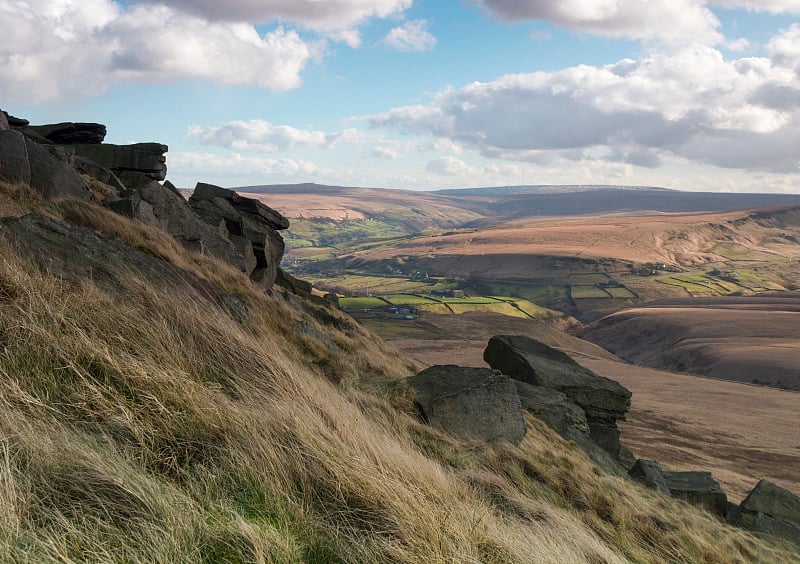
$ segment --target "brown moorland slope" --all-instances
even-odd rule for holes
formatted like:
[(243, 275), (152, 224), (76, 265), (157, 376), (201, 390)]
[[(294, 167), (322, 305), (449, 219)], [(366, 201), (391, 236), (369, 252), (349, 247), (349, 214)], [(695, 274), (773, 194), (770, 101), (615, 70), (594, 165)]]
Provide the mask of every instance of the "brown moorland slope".
[(726, 261), (730, 254), (726, 247), (738, 247), (741, 260), (800, 260), (800, 223), (778, 224), (750, 219), (752, 215), (766, 212), (728, 212), (706, 214), (620, 214), (609, 216), (542, 218), (520, 220), (480, 231), (418, 238), (391, 246), (357, 252), (349, 257), (350, 261), (364, 263), (395, 258), (399, 256), (419, 259), (428, 268), (444, 272), (464, 274), (479, 272), (496, 277), (523, 277), (540, 275), (535, 257), (559, 257), (601, 259), (607, 258), (638, 263), (657, 262), (681, 266), (688, 266)]
[(793, 390), (800, 390), (800, 292), (774, 295), (714, 298), (701, 298), (677, 300), (624, 310), (602, 318), (583, 329), (580, 336), (600, 345), (625, 360), (650, 367), (687, 372), (729, 380), (756, 383)]

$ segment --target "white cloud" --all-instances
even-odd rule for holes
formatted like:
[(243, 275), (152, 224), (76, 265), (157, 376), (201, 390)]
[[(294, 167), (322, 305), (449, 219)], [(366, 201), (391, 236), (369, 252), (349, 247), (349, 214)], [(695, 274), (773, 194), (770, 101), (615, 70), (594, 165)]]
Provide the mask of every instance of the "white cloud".
[(428, 51), (434, 48), (437, 39), (427, 30), (427, 22), (424, 20), (412, 20), (404, 23), (400, 26), (392, 29), (384, 38), (382, 42), (386, 45), (394, 49), (401, 51)]
[[(794, 33), (800, 33), (800, 26), (794, 26), (770, 42), (773, 59), (749, 58), (727, 61), (718, 50), (700, 45), (690, 45), (668, 53), (654, 54), (640, 61), (626, 60), (605, 67), (579, 66), (555, 72), (509, 75), (488, 83), (474, 83), (457, 90), (449, 89), (435, 96), (430, 104), (397, 108), (366, 119), (371, 127), (445, 139), (490, 158), (545, 164), (556, 159), (583, 160), (591, 150), (591, 158), (656, 168), (664, 157), (671, 155), (723, 167), (791, 172), (800, 171), (800, 159), (795, 148), (800, 145), (800, 78), (794, 69), (800, 57), (795, 51)], [(430, 170), (442, 174), (457, 169), (455, 160), (437, 160)]]
[(330, 142), (329, 136), (324, 132), (315, 130), (301, 129), (285, 125), (274, 125), (267, 121), (257, 120), (230, 122), (218, 127), (209, 127), (205, 128), (195, 125), (189, 127), (187, 137), (192, 140), (196, 140), (204, 144), (219, 146), (239, 151), (254, 152), (269, 152), (283, 151), (298, 146), (323, 147)]
[(447, 176), (476, 176), (481, 172), (478, 168), (467, 165), (463, 160), (449, 156), (441, 157), (429, 162), (426, 167), (426, 172)]
[(381, 145), (378, 145), (372, 148), (371, 153), (374, 157), (386, 159), (391, 160), (398, 160), (402, 156), (400, 152), (389, 147)]
[(120, 82), (164, 83), (190, 78), (203, 78), (227, 84), (250, 84), (277, 90), (291, 89), (300, 85), (302, 68), (317, 54), (316, 47), (303, 40), (296, 32), (279, 28), (261, 36), (252, 25), (237, 23), (217, 23), (182, 14), (164, 6), (151, 7), (138, 5), (126, 10), (110, 0), (29, 0), (25, 2), (0, 2), (0, 21), (11, 22), (0, 35), (0, 88), (7, 103), (36, 102), (54, 98), (97, 94)]
[(795, 23), (788, 29), (783, 31), (779, 34), (771, 39), (767, 47), (769, 54), (773, 60), (782, 65), (796, 70), (800, 73), (800, 24)]
[(243, 21), (259, 23), (281, 20), (299, 23), (311, 28), (332, 30), (349, 28), (370, 18), (384, 18), (399, 14), (411, 7), (413, 0), (224, 0), (143, 0), (148, 3), (171, 6), (185, 12), (197, 14), (205, 18), (218, 21)]
[(670, 42), (679, 42), (690, 40), (713, 44), (721, 41), (722, 37), (718, 30), (721, 24), (703, 0), (564, 0), (556, 2), (549, 0), (477, 0), (490, 12), (503, 19), (511, 21), (537, 20), (548, 21), (571, 30), (613, 37), (624, 37), (643, 40), (656, 40)]
[(228, 122), (220, 126), (205, 127), (198, 125), (190, 125), (187, 132), (187, 138), (205, 144), (234, 150), (255, 153), (269, 153), (289, 150), (296, 147), (331, 148), (343, 143), (354, 145), (362, 145), (374, 142), (380, 137), (375, 134), (354, 128), (348, 128), (334, 133), (311, 129), (302, 129), (287, 125), (275, 125), (266, 120), (255, 119)]
[(781, 13), (786, 13), (795, 14), (800, 13), (800, 2), (797, 0), (711, 0), (709, 4), (729, 9), (743, 8), (752, 11), (758, 12)]

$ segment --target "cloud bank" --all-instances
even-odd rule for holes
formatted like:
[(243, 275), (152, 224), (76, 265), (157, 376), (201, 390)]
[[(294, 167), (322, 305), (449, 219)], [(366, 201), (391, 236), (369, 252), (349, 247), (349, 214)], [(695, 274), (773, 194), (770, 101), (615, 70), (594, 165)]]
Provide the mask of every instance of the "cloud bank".
[[(659, 166), (662, 155), (723, 167), (781, 172), (800, 171), (800, 156), (795, 149), (800, 142), (800, 82), (796, 36), (800, 33), (800, 26), (795, 25), (775, 37), (770, 44), (771, 57), (728, 60), (715, 48), (696, 44), (635, 61), (627, 59), (602, 67), (582, 65), (554, 72), (509, 75), (492, 81), (439, 92), (429, 104), (401, 107), (365, 118), (370, 127), (447, 139), (461, 147), (472, 149), (489, 158), (545, 164), (558, 159), (578, 160), (589, 158), (628, 163), (651, 168)], [(452, 167), (452, 163), (438, 162), (434, 168), (437, 173)]]

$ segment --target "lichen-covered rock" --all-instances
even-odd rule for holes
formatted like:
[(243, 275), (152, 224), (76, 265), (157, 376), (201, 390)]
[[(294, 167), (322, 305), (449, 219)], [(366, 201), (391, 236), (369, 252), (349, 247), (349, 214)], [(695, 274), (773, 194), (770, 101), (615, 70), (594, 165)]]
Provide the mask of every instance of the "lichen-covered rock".
[(25, 141), (27, 150), (27, 155), (31, 173), (30, 183), (31, 187), (42, 193), (46, 198), (63, 197), (72, 197), (83, 199), (89, 199), (89, 190), (84, 180), (76, 170), (61, 159), (57, 158), (48, 150), (41, 145), (26, 137)]
[(479, 439), (487, 441), (505, 440), (518, 446), (527, 432), (520, 401), (514, 384), (511, 379), (490, 369), (461, 367), (449, 365), (431, 367), (410, 378), (408, 383), (416, 392), (415, 399), (425, 421), (434, 427), (458, 437), (466, 439)]
[(142, 143), (127, 145), (101, 144), (89, 144), (76, 144), (72, 146), (80, 156), (86, 157), (104, 166), (117, 174), (126, 171), (139, 172), (154, 180), (165, 180), (167, 171), (165, 154), (168, 150), (168, 146), (157, 143)]
[(722, 490), (720, 484), (712, 478), (711, 472), (691, 471), (689, 472), (664, 472), (663, 475), (672, 497), (684, 500), (694, 505), (700, 506), (723, 517), (727, 512), (727, 496)]
[(19, 183), (30, 184), (31, 176), (30, 164), (28, 160), (27, 146), (24, 136), (17, 131), (11, 130), (0, 131), (0, 178), (12, 183)]
[(106, 126), (101, 124), (95, 123), (65, 122), (66, 123), (51, 124), (32, 126), (26, 126), (28, 131), (55, 144), (67, 145), (80, 144), (97, 144), (102, 143), (106, 135)]
[(658, 461), (639, 459), (628, 472), (629, 476), (638, 482), (665, 495), (670, 496), (670, 491), (664, 476), (663, 471)]
[(289, 227), (289, 221), (279, 213), (257, 200), (240, 196), (231, 190), (199, 182), (189, 200), (190, 207), (207, 223), (221, 231), (237, 248), (245, 256), (246, 270), (252, 281), (266, 288), (271, 288), (278, 275), (278, 269), (283, 256), (285, 243), (277, 231)]

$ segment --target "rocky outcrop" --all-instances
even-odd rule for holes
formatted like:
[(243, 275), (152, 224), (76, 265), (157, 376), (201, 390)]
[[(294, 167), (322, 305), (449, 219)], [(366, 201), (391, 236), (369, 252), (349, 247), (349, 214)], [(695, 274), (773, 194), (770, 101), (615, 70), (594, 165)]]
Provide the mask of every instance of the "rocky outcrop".
[(7, 116), (6, 116), (5, 112), (1, 111), (0, 112), (0, 131), (8, 130), (9, 129), (9, 125)]
[(95, 123), (81, 123), (67, 122), (65, 123), (52, 124), (33, 126), (25, 126), (23, 131), (26, 135), (48, 142), (61, 145), (88, 144), (97, 144), (102, 143), (106, 135), (106, 125)]
[(35, 213), (20, 217), (11, 217), (0, 219), (0, 232), (10, 244), (16, 247), (20, 256), (28, 256), (37, 263), (41, 269), (68, 281), (92, 280), (97, 287), (108, 290), (115, 296), (130, 294), (131, 280), (133, 276), (146, 280), (148, 284), (195, 297), (217, 305), (239, 321), (247, 317), (247, 308), (239, 298), (200, 278), (167, 262), (137, 249), (115, 236), (100, 234), (94, 230), (51, 218), (42, 214)]
[(10, 127), (20, 127), (29, 125), (30, 122), (28, 120), (16, 117), (11, 115), (4, 111), (2, 111), (3, 116), (4, 115), (5, 119)]
[(11, 129), (0, 131), (0, 176), (7, 181), (27, 184), (49, 198), (56, 197), (74, 197), (84, 199), (88, 198), (89, 192), (85, 182), (77, 171), (67, 163), (53, 155), (50, 151), (17, 131)]
[(724, 516), (727, 512), (727, 496), (722, 490), (720, 485), (712, 476), (710, 472), (698, 471), (691, 471), (687, 472), (664, 472), (663, 475), (671, 496), (683, 500), (694, 505), (700, 506), (717, 515)]
[(255, 199), (240, 196), (231, 190), (199, 182), (189, 200), (189, 205), (205, 222), (214, 227), (235, 245), (244, 258), (246, 265), (245, 270), (253, 282), (267, 288), (271, 287), (278, 275), (278, 268), (283, 255), (285, 244), (278, 231), (289, 227), (289, 221), (279, 213)]
[(522, 409), (515, 385), (511, 379), (490, 369), (450, 366), (432, 366), (410, 378), (407, 383), (416, 391), (415, 400), (425, 421), (434, 427), (458, 437), (466, 439), (476, 439), (488, 441), (505, 440), (518, 446), (526, 434), (526, 426), (522, 413)]
[(11, 130), (0, 131), (0, 178), (12, 183), (17, 183), (30, 184), (31, 176), (30, 164), (28, 160), (26, 141), (24, 136), (17, 131)]
[(628, 472), (629, 476), (638, 482), (651, 489), (653, 489), (669, 497), (670, 491), (660, 464), (658, 461), (639, 459)]
[(800, 497), (785, 489), (765, 480), (761, 480), (750, 493), (744, 501), (728, 515), (728, 520), (733, 524), (755, 532), (768, 534), (786, 539), (800, 545)]
[(234, 244), (219, 231), (201, 219), (189, 206), (187, 201), (170, 182), (160, 183), (141, 175), (145, 182), (137, 182), (135, 188), (127, 188), (119, 194), (119, 200), (107, 202), (109, 208), (119, 213), (159, 228), (169, 233), (188, 249), (201, 253), (207, 253), (225, 261), (244, 271), (246, 267), (244, 257)]
[(551, 428), (564, 437), (570, 429), (589, 437), (589, 429), (585, 413), (580, 407), (568, 400), (566, 395), (556, 390), (532, 385), (515, 380), (514, 381), (522, 407), (543, 421)]
[(157, 143), (138, 143), (129, 145), (99, 144), (78, 144), (72, 145), (78, 155), (88, 158), (101, 165), (118, 175), (125, 171), (137, 172), (146, 175), (151, 179), (160, 181), (165, 179), (167, 170), (165, 154), (168, 150), (168, 146)]
[(580, 365), (564, 353), (526, 336), (499, 335), (491, 339), (484, 353), (484, 358), (490, 366), (515, 379), (531, 385), (559, 391), (585, 412), (590, 437), (593, 442), (605, 450), (615, 459), (619, 457), (621, 448), (619, 440), (620, 433), (616, 426), (617, 420), (624, 419), (630, 405), (631, 392), (615, 381), (597, 375)]
[(27, 156), (30, 166), (31, 174), (30, 185), (43, 194), (46, 198), (61, 197), (73, 197), (83, 199), (88, 199), (89, 191), (85, 182), (77, 171), (65, 161), (55, 157), (52, 153), (41, 145), (26, 137)]

